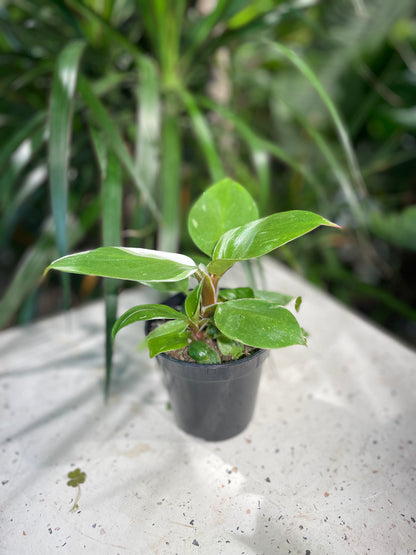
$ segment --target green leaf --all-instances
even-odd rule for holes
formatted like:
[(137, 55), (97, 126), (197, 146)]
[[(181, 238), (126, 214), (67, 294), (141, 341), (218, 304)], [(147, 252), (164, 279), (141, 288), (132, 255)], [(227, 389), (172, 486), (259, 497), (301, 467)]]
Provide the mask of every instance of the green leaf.
[(156, 290), (164, 292), (180, 292), (187, 293), (189, 288), (189, 279), (185, 278), (176, 282), (151, 282), (141, 281), (142, 284), (150, 287)]
[(298, 68), (298, 69), (316, 90), (322, 101), (330, 114), (337, 132), (347, 160), (357, 187), (357, 190), (361, 197), (367, 194), (365, 185), (362, 178), (354, 150), (349, 137), (346, 125), (344, 124), (338, 111), (333, 102), (317, 77), (308, 64), (294, 51), (277, 42), (269, 43), (273, 49), (290, 60), (291, 63)]
[(103, 247), (91, 251), (87, 251), (66, 256), (54, 261), (45, 271), (52, 269), (71, 273), (93, 275), (143, 282), (164, 282), (181, 280), (195, 273), (197, 268), (192, 259), (184, 255), (137, 248), (113, 247)]
[(226, 301), (243, 298), (254, 298), (254, 290), (249, 287), (239, 287), (231, 289), (221, 289), (219, 292), (219, 300), (223, 300)]
[[(161, 101), (159, 88), (159, 77), (155, 61), (145, 55), (138, 60), (139, 81), (136, 91), (137, 115), (136, 119), (137, 125), (135, 147), (135, 166), (140, 180), (146, 187), (149, 195), (155, 199), (157, 182), (160, 168), (160, 153), (161, 143), (160, 139), (161, 115)], [(149, 224), (149, 212), (142, 195), (136, 207), (136, 219), (134, 223), (135, 229), (139, 229)]]
[(77, 88), (91, 112), (91, 116), (99, 128), (103, 130), (109, 145), (117, 156), (138, 189), (143, 196), (144, 201), (156, 220), (160, 220), (160, 214), (155, 202), (137, 171), (133, 160), (125, 144), (117, 126), (112, 120), (108, 112), (100, 100), (94, 92), (88, 80), (80, 74), (78, 81)]
[[(293, 108), (289, 103), (285, 102), (285, 104), (292, 112), (295, 117), (305, 129), (321, 152), (328, 164), (328, 167), (332, 169), (332, 173), (338, 182), (343, 193), (358, 222), (365, 222), (364, 210), (360, 199), (360, 195), (355, 191), (353, 182), (345, 170), (343, 166), (338, 160), (335, 150), (336, 144), (332, 145), (331, 139), (327, 139), (324, 134), (320, 133), (316, 127), (310, 122), (310, 118), (300, 110)], [(328, 205), (327, 199), (325, 199), (325, 206)]]
[[(91, 127), (91, 134), (100, 171), (101, 183), (102, 223), (102, 234), (103, 246), (110, 246), (114, 244), (119, 244), (121, 239), (122, 189), (121, 169), (119, 161), (112, 151), (108, 152), (103, 135)], [(105, 312), (106, 318), (106, 369), (105, 392), (108, 397), (110, 386), (112, 367), (113, 346), (112, 339), (112, 329), (117, 318), (117, 308), (119, 284), (118, 280), (108, 279), (104, 279)]]
[(230, 230), (222, 235), (215, 246), (212, 257), (213, 261), (207, 266), (210, 273), (221, 274), (235, 262), (241, 260), (246, 260), (264, 255), (281, 246), (305, 234), (322, 225), (337, 227), (337, 225), (316, 214), (306, 211), (288, 211), (271, 215)]
[(52, 86), (49, 119), (49, 151), (48, 156), (52, 210), (55, 224), (58, 249), (61, 256), (67, 253), (67, 234), (66, 230), (68, 175), (71, 125), (72, 119), (72, 107), (78, 73), (78, 68), (81, 56), (85, 46), (84, 42), (78, 40), (68, 44), (58, 56)]
[(176, 251), (179, 245), (180, 233), (180, 196), (181, 178), (180, 174), (181, 168), (181, 144), (176, 113), (175, 115), (165, 110), (163, 117), (161, 143), (160, 195), (161, 199), (162, 219), (159, 226), (158, 239), (158, 246), (161, 250)]
[(258, 218), (258, 208), (250, 195), (242, 186), (228, 178), (226, 178), (207, 189), (195, 203), (190, 211), (188, 219), (188, 229), (193, 242), (205, 253), (210, 255), (219, 238), (227, 231), (252, 221)]
[[(236, 131), (244, 140), (247, 144), (252, 154), (253, 159), (260, 154), (263, 158), (265, 153), (269, 153), (284, 163), (303, 176), (308, 183), (313, 187), (317, 195), (321, 200), (325, 201), (325, 190), (317, 180), (312, 172), (308, 170), (307, 166), (298, 162), (296, 159), (291, 157), (288, 152), (273, 142), (264, 138), (256, 133), (251, 126), (246, 123), (241, 117), (229, 109), (202, 96), (199, 100), (201, 104), (221, 115), (225, 119), (232, 123)], [(267, 181), (267, 176), (263, 174), (260, 181), (264, 186)], [(264, 202), (264, 190), (261, 196), (261, 202)], [(257, 163), (254, 164), (259, 167)]]
[(288, 304), (292, 300), (292, 296), (281, 293), (271, 291), (259, 290), (255, 289), (254, 294), (255, 298), (264, 300), (278, 304), (284, 306)]
[(199, 48), (209, 37), (212, 30), (221, 18), (221, 17), (230, 5), (229, 0), (218, 0), (213, 8), (205, 17), (201, 17), (195, 20), (185, 31), (185, 35), (186, 43), (189, 44), (184, 54), (185, 60), (193, 60), (196, 53)]
[(81, 471), (80, 468), (76, 468), (74, 471), (70, 471), (67, 476), (69, 479), (67, 483), (68, 486), (73, 487), (77, 487), (81, 484), (85, 482), (86, 478), (86, 473)]
[(387, 116), (389, 116), (391, 120), (406, 128), (412, 130), (416, 129), (416, 107), (410, 107), (412, 108), (407, 108), (393, 109), (387, 112)]
[(33, 133), (37, 129), (43, 124), (47, 114), (43, 111), (38, 111), (27, 121), (22, 125), (17, 127), (17, 128), (7, 139), (2, 145), (0, 153), (0, 169), (8, 161), (17, 150)]
[(305, 345), (301, 329), (295, 317), (286, 309), (277, 304), (258, 299), (240, 299), (218, 304), (214, 318), (218, 329), (228, 337), (245, 344), (264, 349), (285, 347), (296, 344)]
[(220, 333), (219, 331), (212, 321), (210, 320), (206, 328), (205, 332), (207, 336), (208, 337), (212, 339), (216, 339)]
[(189, 344), (188, 353), (196, 362), (204, 364), (220, 364), (221, 362), (220, 358), (217, 352), (211, 348), (205, 343), (202, 341), (194, 341)]
[(302, 301), (302, 297), (298, 296), (295, 301), (295, 309), (297, 313), (300, 309), (300, 308)]
[(224, 356), (231, 356), (233, 360), (240, 358), (244, 353), (244, 345), (240, 342), (231, 339), (220, 333), (217, 338), (217, 344), (219, 349)]
[(199, 109), (192, 95), (186, 91), (182, 91), (182, 97), (187, 109), (198, 141), (204, 154), (211, 177), (212, 181), (217, 181), (224, 177), (225, 173), (220, 159), (218, 155), (216, 145), (209, 126)]
[[(82, 0), (67, 0), (65, 3), (69, 5), (75, 12), (78, 12), (84, 16), (87, 21), (88, 20), (100, 26), (100, 32), (104, 32), (114, 45), (118, 45), (131, 54), (134, 58), (138, 58), (141, 54), (141, 51), (136, 47), (136, 42), (130, 40), (122, 33), (118, 31), (102, 17), (92, 9), (90, 8), (88, 4), (94, 4), (94, 2), (85, 2)], [(61, 7), (62, 2), (54, 2), (57, 7)]]
[(155, 329), (146, 337), (141, 346), (147, 346), (149, 350), (149, 354), (151, 358), (163, 352), (180, 349), (188, 345), (187, 322), (183, 320), (174, 320), (165, 323)]
[[(39, 284), (45, 267), (50, 260), (58, 255), (53, 229), (52, 221), (48, 219), (44, 225), (39, 238), (35, 244), (27, 250), (17, 266), (13, 279), (2, 297), (0, 301), (0, 329), (7, 325), (26, 297), (30, 294), (35, 291)], [(68, 234), (69, 245), (73, 245), (80, 241), (84, 235), (85, 231), (78, 221), (69, 221)]]
[(258, 203), (261, 213), (266, 212), (269, 205), (271, 192), (271, 172), (270, 155), (265, 149), (256, 147), (254, 144), (251, 150), (251, 155), (254, 167), (255, 167), (258, 179), (259, 186)]
[(185, 312), (189, 319), (193, 320), (198, 319), (200, 310), (200, 305), (203, 283), (202, 281), (190, 292), (185, 301)]
[[(53, 79), (50, 103), (49, 122), (49, 144), (48, 159), (51, 203), (56, 235), (56, 239), (59, 255), (63, 256), (68, 252), (67, 221), (68, 174), (70, 154), (70, 139), (72, 123), (73, 101), (77, 82), (79, 62), (86, 42), (77, 40), (68, 44), (58, 56)], [(70, 293), (68, 276), (64, 276), (63, 281), (65, 296), (65, 303), (68, 307)]]
[(410, 205), (401, 212), (385, 213), (380, 212), (372, 214), (370, 218), (370, 228), (373, 233), (379, 237), (392, 244), (404, 248), (415, 251), (416, 249), (416, 205)]
[(158, 319), (167, 319), (186, 320), (186, 316), (182, 313), (168, 306), (159, 304), (149, 304), (145, 305), (141, 305), (131, 308), (122, 314), (116, 321), (112, 329), (112, 334), (113, 340), (121, 329), (132, 323), (139, 321)]

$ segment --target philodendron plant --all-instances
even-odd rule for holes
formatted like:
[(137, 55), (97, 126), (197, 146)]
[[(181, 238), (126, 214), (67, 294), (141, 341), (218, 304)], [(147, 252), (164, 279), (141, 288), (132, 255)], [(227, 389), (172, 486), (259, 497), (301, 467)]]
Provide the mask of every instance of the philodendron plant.
[[(289, 211), (278, 213), (259, 219), (257, 204), (245, 188), (230, 179), (224, 179), (207, 189), (194, 204), (189, 213), (188, 224), (189, 233), (195, 244), (209, 259), (208, 264), (198, 264), (185, 255), (138, 248), (106, 247), (65, 256), (51, 263), (48, 269), (135, 281), (152, 287), (187, 292), (181, 311), (162, 304), (146, 304), (133, 307), (120, 316), (113, 327), (113, 338), (124, 327), (136, 321), (159, 320), (164, 321), (146, 336), (145, 341), (151, 357), (162, 353), (187, 349), (189, 357), (200, 363), (221, 363), (220, 353), (229, 359), (241, 358), (247, 351), (247, 347), (266, 349), (306, 343), (303, 332), (294, 315), (285, 306), (293, 297), (279, 293), (244, 287), (232, 289), (219, 289), (220, 278), (237, 262), (260, 257), (322, 225), (339, 227), (322, 217), (309, 211)], [(196, 280), (196, 286), (189, 291), (189, 277)], [(213, 341), (218, 349), (212, 348)]]

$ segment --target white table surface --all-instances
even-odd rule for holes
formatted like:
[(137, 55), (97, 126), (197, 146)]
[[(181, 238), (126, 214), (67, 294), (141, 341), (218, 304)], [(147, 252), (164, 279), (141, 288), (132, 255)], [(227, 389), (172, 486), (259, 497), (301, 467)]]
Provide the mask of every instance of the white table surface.
[[(228, 441), (211, 443), (188, 436), (175, 426), (156, 362), (135, 350), (142, 336), (141, 322), (122, 330), (116, 343), (113, 393), (107, 405), (103, 400), (104, 331), (102, 303), (97, 303), (21, 328), (10, 329), (0, 333), (0, 553), (9, 555), (62, 553), (75, 554), (247, 554), (416, 554), (416, 353), (363, 320), (277, 263), (266, 259), (267, 287), (304, 297), (299, 319), (310, 335), (308, 348), (297, 346), (273, 351), (265, 364), (253, 421), (243, 433)], [(143, 302), (153, 302), (157, 297), (151, 289), (139, 288), (122, 295), (119, 311)], [(77, 512), (70, 511), (77, 490), (66, 485), (68, 472), (78, 467), (87, 474)], [(241, 269), (234, 269), (227, 283), (245, 285)]]

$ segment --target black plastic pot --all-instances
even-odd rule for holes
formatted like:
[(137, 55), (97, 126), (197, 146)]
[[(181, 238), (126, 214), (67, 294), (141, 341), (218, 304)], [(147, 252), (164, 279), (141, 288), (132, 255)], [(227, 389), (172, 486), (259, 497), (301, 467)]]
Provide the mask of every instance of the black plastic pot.
[[(163, 373), (165, 385), (168, 391), (173, 412), (177, 423), (180, 428), (189, 434), (212, 441), (224, 440), (232, 437), (243, 431), (249, 423), (254, 411), (262, 365), (268, 354), (267, 350), (260, 350), (250, 356), (242, 359), (221, 364), (204, 364), (181, 361), (164, 353), (156, 356)], [(178, 294), (163, 303), (178, 308), (184, 300), (184, 295)], [(150, 331), (149, 322), (146, 322), (146, 334)]]

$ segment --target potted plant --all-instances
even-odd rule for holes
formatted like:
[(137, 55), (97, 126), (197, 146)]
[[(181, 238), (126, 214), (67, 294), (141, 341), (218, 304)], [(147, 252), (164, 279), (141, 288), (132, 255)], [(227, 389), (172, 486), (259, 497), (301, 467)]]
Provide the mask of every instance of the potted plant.
[[(175, 417), (180, 427), (191, 434), (211, 440), (225, 439), (240, 432), (247, 426), (253, 413), (262, 364), (269, 349), (306, 344), (303, 331), (292, 312), (285, 307), (293, 297), (284, 294), (245, 287), (219, 289), (220, 279), (236, 262), (260, 257), (322, 225), (339, 227), (322, 217), (309, 211), (289, 211), (275, 214), (259, 219), (257, 205), (245, 188), (230, 179), (225, 179), (208, 188), (192, 206), (188, 219), (188, 229), (193, 242), (209, 259), (206, 264), (198, 264), (185, 255), (138, 248), (104, 247), (63, 257), (51, 263), (47, 269), (137, 281), (143, 284), (183, 292), (164, 304), (146, 304), (131, 308), (118, 318), (113, 329), (113, 338), (125, 326), (138, 321), (147, 321), (147, 334), (144, 340), (151, 357), (157, 356), (162, 368)], [(189, 277), (196, 280), (195, 288), (189, 289)], [(161, 324), (152, 329), (149, 321)], [(298, 297), (296, 307), (301, 303)]]

